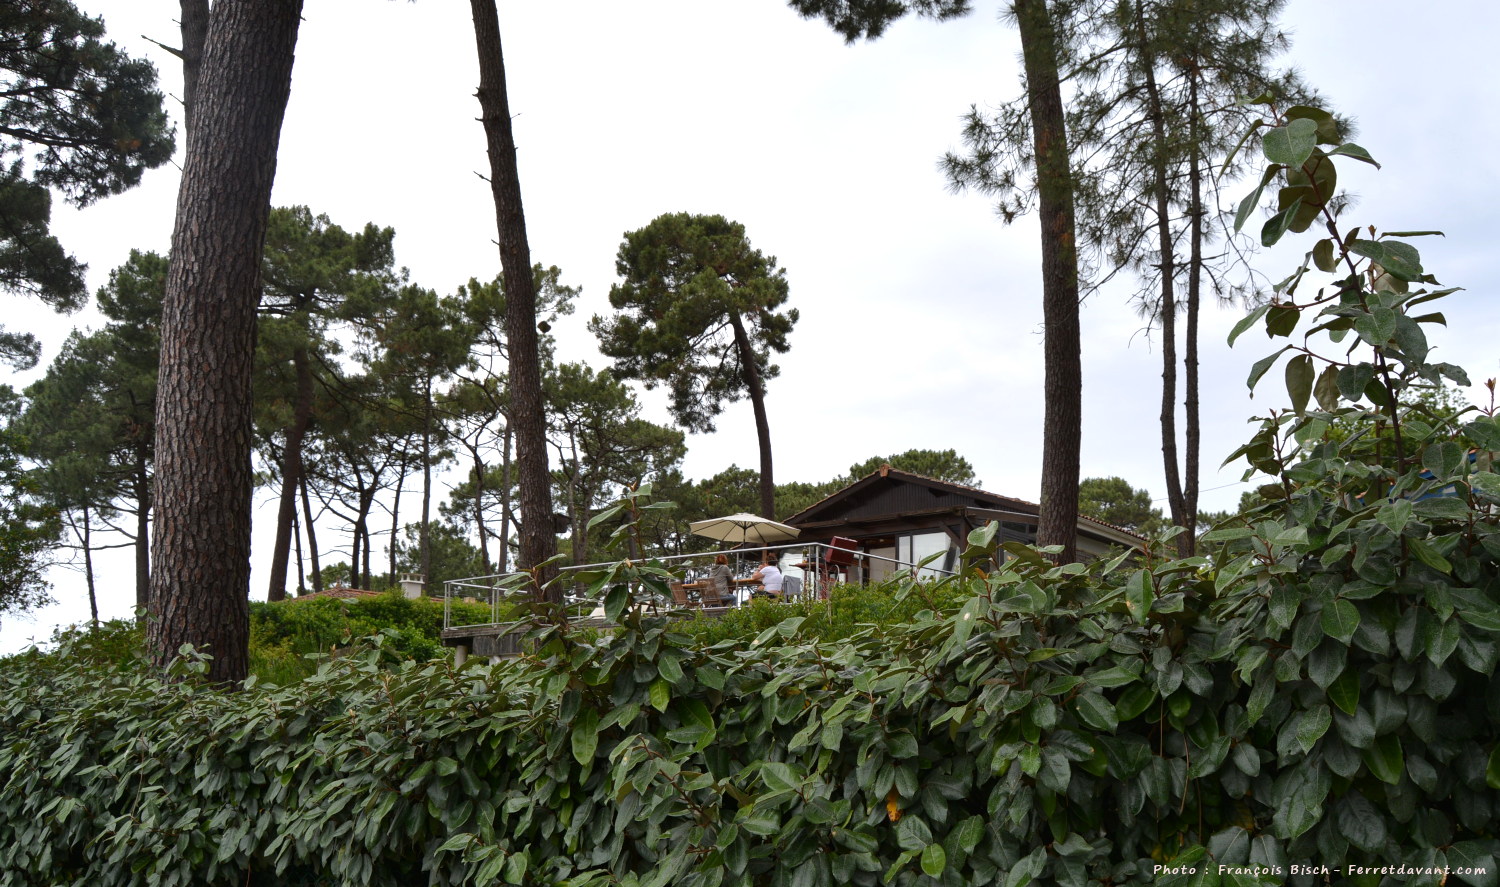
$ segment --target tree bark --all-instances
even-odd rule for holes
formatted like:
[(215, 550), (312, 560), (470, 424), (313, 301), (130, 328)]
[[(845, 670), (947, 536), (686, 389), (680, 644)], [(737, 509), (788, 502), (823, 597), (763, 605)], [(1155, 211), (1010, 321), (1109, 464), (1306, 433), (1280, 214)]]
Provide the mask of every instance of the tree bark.
[(75, 531), (80, 537), (84, 558), (84, 569), (91, 616), (91, 626), (96, 630), (99, 624), (96, 585), (92, 558), (91, 535), (91, 525), (88, 504), (82, 507), (83, 522), (81, 531), (75, 526)]
[(267, 600), (280, 601), (286, 599), (286, 581), (296, 507), (296, 491), (303, 473), (302, 450), (305, 437), (311, 422), (313, 407), (313, 383), (307, 348), (299, 346), (293, 350), (293, 362), (296, 379), (295, 403), (292, 423), (287, 429), (282, 468), (282, 481)]
[(290, 88), (292, 64), (302, 4), (299, 0), (246, 0), (218, 4), (210, 17), (179, 193), (163, 312), (156, 443), (157, 470), (149, 647), (158, 666), (165, 667), (187, 643), (213, 654), (207, 677), (216, 682), (242, 681), (248, 671), (248, 605), (251, 496), (251, 388), (261, 259), (280, 131)]
[(1076, 561), (1079, 466), (1081, 435), (1081, 376), (1078, 273), (1071, 170), (1059, 76), (1054, 26), (1045, 0), (1015, 0), (1014, 9), (1022, 43), (1037, 172), (1041, 236), (1044, 326), (1045, 404), (1038, 545), (1061, 545), (1060, 562)]
[(476, 441), (476, 445), (472, 452), (475, 489), (473, 503), (482, 572), (486, 575), (490, 574), (491, 569), (488, 548), (488, 536), (484, 513), (483, 498), (485, 490), (485, 465), (479, 454)]
[(1155, 74), (1155, 56), (1151, 49), (1145, 22), (1144, 3), (1136, 3), (1137, 60), (1145, 82), (1147, 109), (1152, 129), (1152, 156), (1153, 185), (1158, 241), (1160, 288), (1159, 320), (1161, 329), (1162, 375), (1159, 421), (1165, 480), (1172, 522), (1178, 526), (1186, 526), (1182, 482), (1178, 464), (1177, 436), (1175, 418), (1177, 373), (1175, 273), (1176, 267), (1170, 212), (1170, 192), (1167, 176), (1167, 136), (1164, 111)]
[(512, 433), (510, 420), (507, 416), (505, 429), (503, 433), (502, 468), (501, 512), (500, 544), (497, 561), (497, 572), (501, 574), (509, 572), (509, 538), (512, 522), (511, 499), (512, 457)]
[(399, 521), (399, 507), (408, 465), (407, 451), (403, 443), (401, 460), (397, 478), (391, 514), (391, 541), (388, 548), (389, 562), (389, 573), (393, 582), (397, 580), (397, 553), (396, 544), (399, 537), (400, 526)]
[[(501, 38), (495, 0), (471, 0), (480, 70), (479, 99), (486, 136), (492, 194), (496, 209), (499, 248), (507, 305), (505, 314), (512, 417), (515, 430), (521, 516), (519, 567), (530, 571), (553, 555), (555, 546), (546, 445), (546, 429), (536, 324), (536, 293), (530, 258), (507, 92)], [(562, 588), (556, 585), (545, 592), (548, 600), (561, 604)]]
[(149, 450), (143, 443), (137, 446), (133, 482), (135, 489), (136, 513), (135, 564), (136, 610), (144, 610), (149, 606), (150, 594), (150, 519), (151, 497), (150, 475), (148, 470)]
[(308, 494), (306, 473), (304, 471), (300, 481), (300, 487), (310, 562), (313, 591), (317, 593), (323, 590), (319, 553), (316, 538), (313, 516), (310, 506), (310, 499)]
[(739, 313), (731, 313), (730, 321), (744, 372), (744, 380), (750, 396), (756, 425), (760, 459), (760, 472), (759, 485), (761, 516), (775, 521), (773, 469), (771, 442), (764, 400), (764, 383), (759, 371), (754, 349)]
[(186, 135), (191, 131), (196, 113), (198, 87), (204, 47), (206, 40), (210, 15), (209, 0), (180, 0), (180, 28), (182, 36), (182, 58), (184, 81), (184, 131), (185, 137), (184, 152), (187, 148)]
[(1184, 516), (1186, 532), (1179, 536), (1179, 556), (1192, 556), (1196, 550), (1200, 457), (1198, 329), (1203, 265), (1202, 246), (1204, 240), (1200, 143), (1202, 135), (1199, 123), (1198, 73), (1194, 69), (1189, 78), (1189, 142), (1191, 149), (1189, 172), (1190, 200), (1190, 248), (1184, 359), (1185, 411), (1185, 463)]
[(299, 594), (303, 593), (306, 587), (306, 578), (304, 570), (304, 556), (299, 523), (294, 508), (293, 519), (293, 540), (295, 547), (295, 555), (297, 567), (297, 587)]
[[(431, 581), (430, 511), (432, 480), (431, 470), (432, 464), (431, 447), (433, 406), (432, 402), (431, 379), (427, 378), (424, 389), (424, 421), (422, 439), (423, 486), (422, 495), (420, 535), (420, 559), (421, 581), (425, 583)], [(395, 582), (396, 578), (393, 571), (390, 581)]]

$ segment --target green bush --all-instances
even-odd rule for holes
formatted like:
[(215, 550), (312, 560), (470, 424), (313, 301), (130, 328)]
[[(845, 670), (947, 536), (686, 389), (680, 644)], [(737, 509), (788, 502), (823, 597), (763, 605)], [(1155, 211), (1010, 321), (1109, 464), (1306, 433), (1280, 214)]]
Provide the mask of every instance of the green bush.
[(828, 600), (802, 600), (791, 602), (778, 602), (763, 598), (754, 599), (746, 606), (711, 617), (693, 613), (674, 629), (704, 644), (734, 639), (746, 643), (790, 618), (802, 618), (800, 634), (807, 639), (828, 642), (849, 638), (862, 631), (880, 633), (907, 625), (923, 610), (954, 606), (960, 588), (953, 584), (913, 585), (893, 581), (870, 587), (844, 585), (835, 587)]

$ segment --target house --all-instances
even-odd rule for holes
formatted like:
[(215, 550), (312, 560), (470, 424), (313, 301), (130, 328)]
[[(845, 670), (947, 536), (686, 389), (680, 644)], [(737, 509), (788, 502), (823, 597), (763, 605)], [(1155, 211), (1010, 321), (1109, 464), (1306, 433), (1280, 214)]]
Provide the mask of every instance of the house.
[[(858, 550), (887, 560), (865, 559), (865, 580), (877, 581), (898, 568), (892, 561), (913, 565), (934, 554), (943, 554), (929, 565), (952, 571), (971, 531), (993, 521), (999, 521), (1000, 540), (1035, 543), (1039, 505), (885, 466), (783, 521), (802, 530), (798, 542), (831, 544), (835, 536), (855, 540)], [(1121, 548), (1140, 548), (1146, 540), (1126, 530), (1085, 516), (1079, 516), (1077, 545), (1080, 558), (1091, 559)]]

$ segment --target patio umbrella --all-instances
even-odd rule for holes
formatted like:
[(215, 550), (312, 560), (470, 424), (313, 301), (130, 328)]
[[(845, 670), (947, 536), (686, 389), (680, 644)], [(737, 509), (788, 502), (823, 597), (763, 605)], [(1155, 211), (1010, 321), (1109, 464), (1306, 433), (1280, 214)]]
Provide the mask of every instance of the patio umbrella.
[(728, 543), (748, 543), (763, 545), (797, 538), (801, 534), (799, 529), (770, 519), (743, 513), (698, 521), (690, 524), (691, 533)]

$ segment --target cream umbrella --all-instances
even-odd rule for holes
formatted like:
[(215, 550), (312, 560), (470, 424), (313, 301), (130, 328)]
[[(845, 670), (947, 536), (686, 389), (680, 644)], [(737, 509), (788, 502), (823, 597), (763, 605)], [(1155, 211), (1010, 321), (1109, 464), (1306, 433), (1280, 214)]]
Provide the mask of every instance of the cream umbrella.
[(693, 534), (729, 543), (749, 543), (762, 546), (775, 542), (793, 540), (801, 534), (799, 528), (754, 515), (741, 513), (728, 516), (697, 521), (690, 524), (690, 529)]

